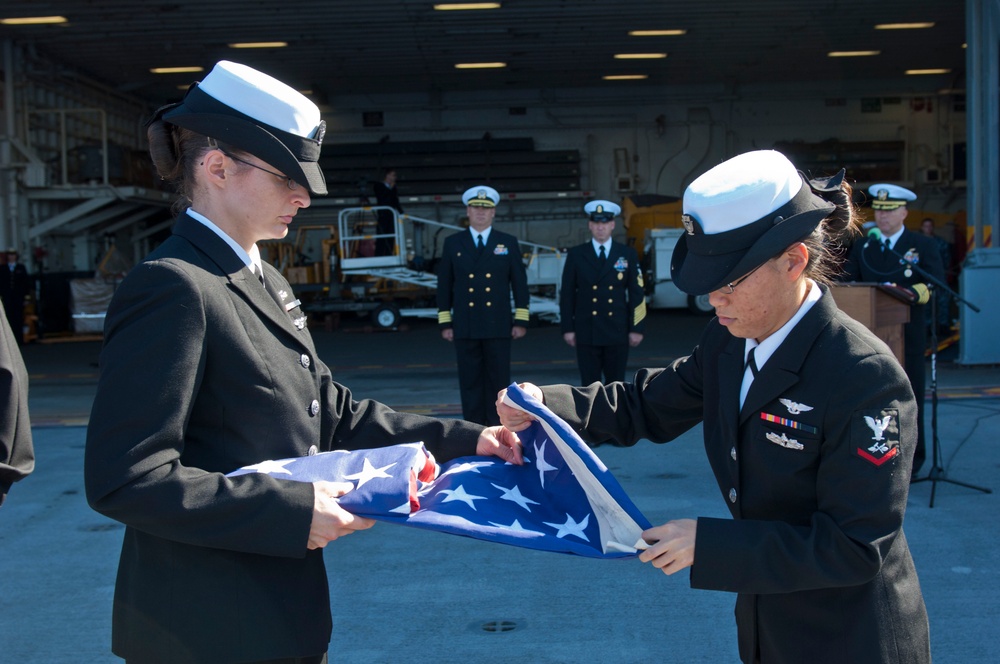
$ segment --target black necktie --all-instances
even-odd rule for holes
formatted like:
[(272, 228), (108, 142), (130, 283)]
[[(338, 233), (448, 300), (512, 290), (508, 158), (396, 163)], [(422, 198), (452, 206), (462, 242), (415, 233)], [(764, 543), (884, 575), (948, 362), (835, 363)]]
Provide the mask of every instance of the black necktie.
[(890, 241), (887, 237), (883, 243), (882, 248), (883, 252), (891, 249)]
[(606, 260), (606, 256), (605, 249), (604, 245), (600, 245), (599, 250), (599, 258), (602, 263)]
[(750, 351), (747, 357), (746, 363), (744, 371), (748, 365), (754, 378), (757, 376), (759, 370), (756, 364), (754, 352), (756, 347), (753, 347)]
[(478, 234), (480, 235), (477, 235), (477, 250), (481, 253), (484, 247), (484, 243), (482, 234)]

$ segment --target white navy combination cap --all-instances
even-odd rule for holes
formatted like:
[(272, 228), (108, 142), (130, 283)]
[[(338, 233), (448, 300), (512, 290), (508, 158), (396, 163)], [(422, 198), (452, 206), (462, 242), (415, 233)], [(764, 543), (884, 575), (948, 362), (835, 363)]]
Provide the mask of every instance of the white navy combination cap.
[(621, 213), (621, 207), (615, 203), (605, 200), (595, 200), (587, 203), (584, 207), (584, 211), (588, 214), (590, 221), (601, 223), (613, 221), (617, 215)]
[(196, 132), (249, 153), (278, 169), (293, 180), (306, 186), (312, 194), (327, 194), (326, 182), (318, 163), (326, 126), (316, 105), (302, 94), (275, 78), (242, 64), (220, 60), (203, 81), (192, 84), (182, 101), (160, 108), (150, 122), (158, 119)]
[(746, 274), (809, 235), (823, 219), (833, 212), (836, 206), (813, 192), (837, 190), (843, 181), (844, 170), (830, 178), (806, 180), (786, 157), (777, 151), (761, 150), (739, 155), (716, 166), (693, 181), (684, 192), (682, 221), (686, 232), (679, 239), (673, 255), (671, 267), (672, 278), (679, 289), (691, 295), (707, 294)]
[(915, 193), (903, 187), (886, 183), (878, 183), (869, 186), (869, 193), (872, 198), (872, 208), (876, 210), (893, 210), (905, 206), (908, 202), (916, 200), (917, 197)]
[(500, 198), (499, 194), (494, 188), (480, 184), (469, 189), (462, 195), (462, 200), (465, 205), (473, 207), (481, 207), (494, 208), (499, 202)]

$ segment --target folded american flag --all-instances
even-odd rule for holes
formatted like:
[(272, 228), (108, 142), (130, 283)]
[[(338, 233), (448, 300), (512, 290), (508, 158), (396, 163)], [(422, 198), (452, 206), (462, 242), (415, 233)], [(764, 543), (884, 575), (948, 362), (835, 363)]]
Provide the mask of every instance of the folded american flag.
[(641, 546), (641, 531), (651, 526), (625, 493), (608, 469), (567, 424), (514, 384), (507, 391), (506, 403), (538, 417), (529, 429), (519, 433), (526, 463), (520, 467), (492, 457), (463, 457), (438, 467), (421, 442), (366, 450), (328, 452), (306, 457), (263, 462), (234, 471), (230, 476), (262, 471), (278, 478), (300, 481), (351, 481), (356, 488), (337, 500), (347, 511), (366, 517), (528, 548), (600, 558), (632, 557)]

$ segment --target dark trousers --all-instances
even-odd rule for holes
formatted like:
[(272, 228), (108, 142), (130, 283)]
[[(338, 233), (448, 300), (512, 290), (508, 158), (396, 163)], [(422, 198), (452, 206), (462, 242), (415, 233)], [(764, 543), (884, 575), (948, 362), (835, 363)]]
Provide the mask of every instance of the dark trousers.
[(495, 405), (498, 392), (509, 386), (511, 381), (510, 374), (511, 338), (466, 339), (453, 339), (456, 352), (462, 405), (463, 419), (489, 426), (500, 424)]
[(926, 386), (926, 362), (924, 353), (904, 353), (904, 369), (915, 395), (917, 407), (917, 431), (918, 435), (916, 448), (914, 454), (912, 470), (914, 474), (918, 471), (924, 462), (926, 457), (924, 414), (924, 410)]
[(378, 211), (377, 216), (377, 235), (388, 235), (391, 237), (381, 237), (376, 240), (375, 256), (393, 255), (395, 252), (395, 224), (391, 212), (387, 211)]
[(926, 359), (925, 355), (926, 341), (925, 319), (930, 315), (929, 306), (911, 306), (910, 321), (904, 325), (904, 359), (903, 366), (910, 383), (916, 399), (918, 420), (917, 425), (917, 444), (914, 454), (912, 470), (914, 474), (919, 470), (926, 457), (924, 415), (924, 407), (926, 387)]
[[(581, 378), (581, 386), (587, 386), (594, 382), (600, 382), (607, 383), (624, 380), (629, 350), (628, 344), (605, 346), (586, 345), (577, 343), (576, 348), (577, 357)], [(602, 373), (604, 378), (602, 382)]]

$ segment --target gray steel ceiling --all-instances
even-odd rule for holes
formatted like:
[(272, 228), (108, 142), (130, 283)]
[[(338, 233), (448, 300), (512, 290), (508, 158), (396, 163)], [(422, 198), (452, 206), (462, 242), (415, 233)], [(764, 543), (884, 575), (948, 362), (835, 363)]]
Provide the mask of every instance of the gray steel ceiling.
[[(714, 0), (675, 2), (648, 0), (503, 0), (499, 11), (434, 12), (431, 0), (311, 0), (278, 2), (258, 0), (139, 1), (127, 0), (2, 0), (0, 17), (58, 14), (70, 19), (67, 26), (0, 26), (0, 37), (34, 45), (38, 53), (120, 90), (157, 104), (180, 95), (176, 85), (200, 78), (199, 74), (153, 75), (151, 67), (200, 65), (208, 69), (218, 59), (232, 59), (259, 67), (301, 89), (311, 89), (328, 98), (345, 93), (413, 92), (534, 89), (602, 86), (624, 98), (648, 90), (702, 83), (738, 86), (769, 81), (832, 81), (846, 87), (863, 80), (892, 80), (905, 87), (904, 69), (948, 67), (953, 73), (936, 77), (937, 88), (964, 88), (964, 3), (960, 0)], [(227, 42), (287, 40), (288, 48), (264, 51), (232, 50)], [(688, 34), (677, 37), (628, 37), (629, 29), (684, 28)], [(930, 21), (936, 26), (923, 30), (875, 31), (875, 23)], [(506, 70), (458, 71), (453, 64), (465, 61), (505, 61)], [(668, 52), (667, 59), (648, 61), (613, 60), (615, 52)], [(875, 58), (829, 58), (829, 50), (881, 50)], [(648, 73), (646, 82), (604, 82), (603, 74)]]

